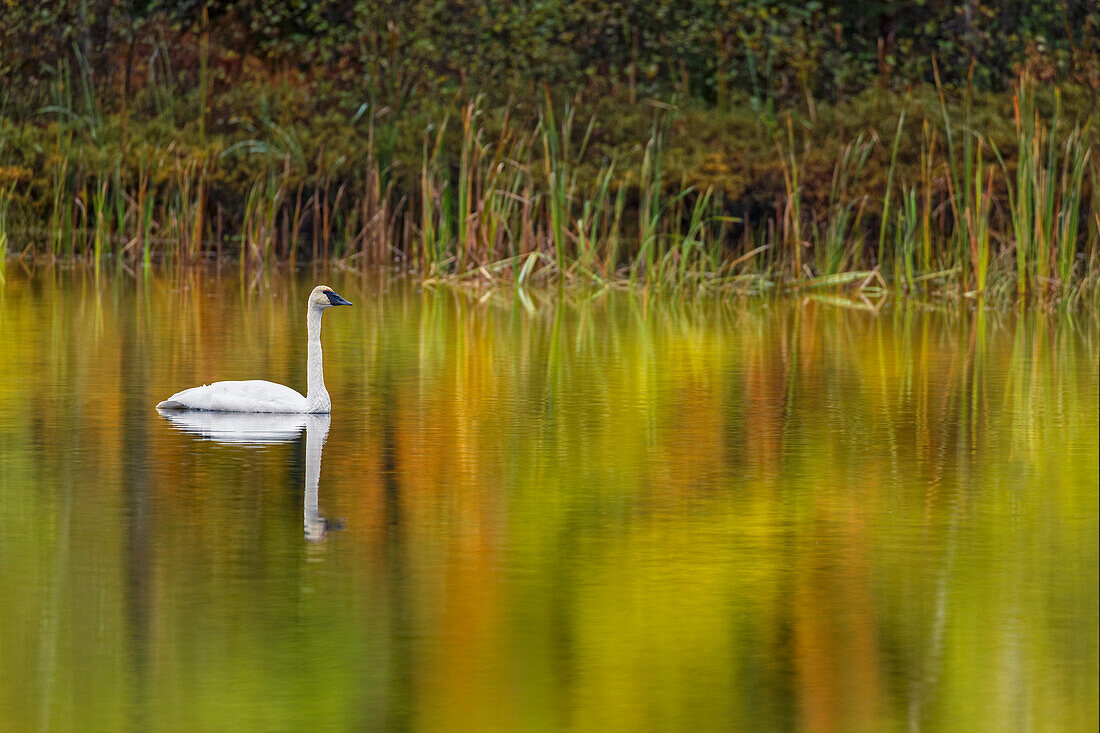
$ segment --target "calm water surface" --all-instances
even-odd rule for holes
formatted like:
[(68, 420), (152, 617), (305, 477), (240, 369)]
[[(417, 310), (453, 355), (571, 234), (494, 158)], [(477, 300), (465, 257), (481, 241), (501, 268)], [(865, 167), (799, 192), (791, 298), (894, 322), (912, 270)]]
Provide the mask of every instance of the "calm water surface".
[(304, 301), (321, 276), (273, 276), (250, 288), (233, 272), (139, 278), (55, 270), (28, 276), (9, 263), (0, 299), (0, 724), (4, 731), (389, 730), (1096, 730), (1098, 720), (1098, 433), (1100, 333), (1096, 319), (886, 304), (877, 314), (822, 301), (649, 299), (624, 293), (476, 294), (421, 290), (404, 281), (335, 274), (323, 278), (357, 305), (326, 313), (323, 337), (332, 418), (170, 422), (152, 407), (177, 389), (219, 379), (267, 378), (305, 390)]

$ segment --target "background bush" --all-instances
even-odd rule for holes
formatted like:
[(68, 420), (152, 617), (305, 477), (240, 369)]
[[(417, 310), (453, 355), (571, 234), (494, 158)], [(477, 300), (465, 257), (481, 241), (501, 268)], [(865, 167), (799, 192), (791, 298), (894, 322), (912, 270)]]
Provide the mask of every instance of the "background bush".
[(6, 106), (30, 110), (49, 101), (46, 82), (62, 60), (85, 56), (105, 103), (119, 105), (159, 67), (185, 90), (197, 84), (199, 38), (208, 39), (212, 66), (228, 79), (255, 69), (294, 71), (318, 87), (370, 92), (381, 102), (398, 104), (415, 94), (445, 94), (466, 89), (502, 97), (523, 94), (540, 81), (573, 89), (628, 88), (632, 94), (691, 97), (710, 104), (727, 104), (731, 90), (740, 90), (762, 108), (805, 97), (834, 101), (875, 84), (899, 88), (932, 80), (931, 57), (937, 56), (945, 83), (971, 79), (979, 89), (1003, 89), (1025, 66), (1038, 78), (1100, 85), (1100, 6), (1089, 0), (1017, 0), (1002, 2), (927, 0), (844, 0), (839, 2), (770, 0), (661, 0), (641, 2), (578, 0), (424, 0), (367, 2), (348, 0), (46, 0), (35, 3), (0, 0), (0, 70)]

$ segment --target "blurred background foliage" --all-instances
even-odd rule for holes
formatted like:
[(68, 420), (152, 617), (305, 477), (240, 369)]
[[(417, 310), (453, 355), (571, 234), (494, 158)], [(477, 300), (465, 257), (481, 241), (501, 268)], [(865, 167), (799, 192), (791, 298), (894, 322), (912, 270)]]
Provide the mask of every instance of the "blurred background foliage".
[(626, 87), (641, 94), (663, 96), (674, 94), (721, 105), (736, 88), (763, 104), (788, 102), (808, 95), (834, 101), (873, 85), (901, 87), (932, 80), (931, 57), (937, 56), (946, 82), (966, 80), (973, 63), (973, 79), (982, 89), (1002, 89), (1025, 67), (1037, 78), (1098, 84), (1100, 8), (1089, 0), (943, 1), (811, 2), (704, 0), (692, 2), (594, 2), (587, 0), (362, 2), (350, 0), (186, 0), (179, 2), (120, 0), (48, 0), (34, 4), (4, 0), (5, 18), (0, 24), (0, 73), (7, 85), (7, 105), (34, 106), (49, 98), (43, 83), (61, 60), (81, 53), (93, 69), (104, 103), (120, 104), (160, 60), (184, 89), (197, 86), (199, 38), (208, 34), (212, 61), (223, 81), (262, 69), (300, 74), (317, 92), (344, 91), (335, 99), (358, 106), (364, 88), (391, 103), (407, 102), (413, 93), (445, 93), (467, 88), (506, 98), (538, 82), (602, 90)]

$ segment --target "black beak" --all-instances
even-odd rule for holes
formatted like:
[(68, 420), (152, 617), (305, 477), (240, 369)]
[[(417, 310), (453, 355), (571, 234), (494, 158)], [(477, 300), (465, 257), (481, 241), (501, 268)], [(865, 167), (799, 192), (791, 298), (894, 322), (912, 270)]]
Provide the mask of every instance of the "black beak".
[(328, 290), (324, 292), (329, 299), (330, 305), (337, 306), (343, 305), (348, 306), (354, 305), (352, 303), (333, 291)]

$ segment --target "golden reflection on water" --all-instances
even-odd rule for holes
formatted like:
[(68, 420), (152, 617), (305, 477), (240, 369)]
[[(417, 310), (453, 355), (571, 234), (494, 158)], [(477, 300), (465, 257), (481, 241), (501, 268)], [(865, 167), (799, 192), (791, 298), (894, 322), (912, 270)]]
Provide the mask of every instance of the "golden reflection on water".
[(876, 313), (841, 307), (836, 300), (686, 300), (614, 292), (492, 293), (423, 292), (405, 281), (331, 273), (326, 280), (357, 306), (326, 315), (322, 337), (333, 410), (315, 498), (323, 516), (340, 519), (323, 544), (302, 538), (303, 498), (309, 534), (311, 468), (304, 444), (244, 446), (198, 440), (159, 417), (152, 405), (182, 387), (220, 379), (263, 378), (305, 389), (304, 301), (319, 276), (270, 276), (256, 283), (210, 272), (103, 279), (55, 269), (29, 278), (10, 267), (0, 293), (0, 568), (0, 729), (581, 729), (1095, 729), (1097, 722), (1098, 326), (1097, 319), (888, 302)]

